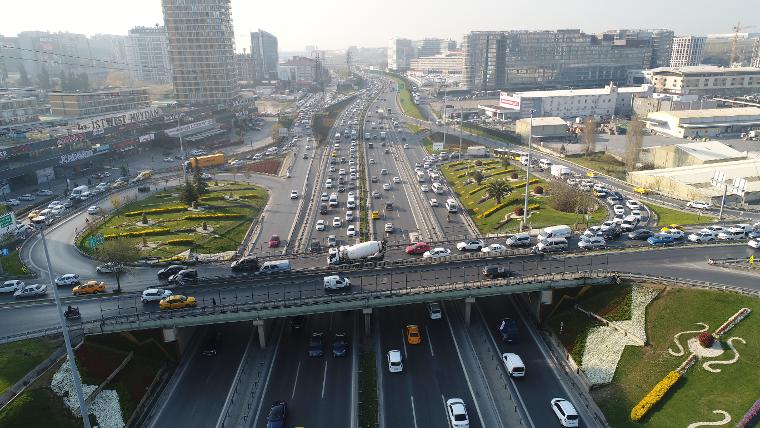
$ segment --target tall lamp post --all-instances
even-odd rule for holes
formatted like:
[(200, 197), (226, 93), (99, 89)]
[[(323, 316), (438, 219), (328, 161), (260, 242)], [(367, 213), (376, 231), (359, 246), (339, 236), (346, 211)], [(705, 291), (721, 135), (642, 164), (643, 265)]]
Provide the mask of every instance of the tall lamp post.
[(76, 364), (70, 337), (64, 314), (62, 309), (57, 287), (54, 282), (54, 278), (52, 268), (45, 236), (45, 227), (40, 228), (40, 233), (45, 255), (50, 283), (50, 288), (52, 288), (55, 302), (64, 339), (68, 362), (78, 400), (83, 423), (85, 428), (90, 428), (89, 413), (82, 389), (81, 381)]
[(523, 228), (527, 227), (528, 211), (529, 190), (530, 180), (530, 174), (532, 159), (531, 161), (532, 135), (532, 131), (533, 115), (536, 110), (532, 109), (531, 108), (530, 112), (529, 138), (528, 139), (528, 159), (527, 166), (524, 205), (523, 224)]

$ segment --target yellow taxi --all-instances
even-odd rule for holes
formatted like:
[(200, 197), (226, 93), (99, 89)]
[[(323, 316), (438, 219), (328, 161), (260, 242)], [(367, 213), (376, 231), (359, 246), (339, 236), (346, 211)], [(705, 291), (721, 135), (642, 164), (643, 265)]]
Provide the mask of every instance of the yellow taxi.
[(661, 232), (666, 233), (670, 230), (675, 229), (675, 230), (684, 231), (684, 226), (676, 224), (670, 224), (670, 225), (662, 227), (661, 230)]
[(644, 195), (648, 194), (649, 192), (649, 190), (645, 188), (641, 187), (637, 187), (632, 190), (636, 193), (638, 193)]
[(586, 176), (592, 178), (597, 177), (597, 174), (593, 171), (588, 171), (586, 174)]
[(408, 344), (412, 345), (421, 344), (421, 336), (419, 328), (417, 325), (407, 325), (405, 328), (405, 333)]
[(331, 156), (333, 157), (337, 157), (337, 152), (333, 151), (332, 150)]
[(196, 298), (182, 295), (173, 295), (163, 299), (159, 301), (159, 305), (160, 309), (180, 309), (185, 308), (196, 307), (197, 303)]
[(106, 284), (101, 281), (92, 280), (76, 286), (72, 290), (73, 295), (80, 295), (93, 294), (106, 291)]
[(40, 211), (38, 210), (33, 210), (27, 214), (27, 219), (30, 220), (38, 216)]
[(375, 211), (377, 210), (373, 211), (372, 212), (371, 214), (372, 220), (376, 220), (380, 218), (380, 216), (379, 211)]

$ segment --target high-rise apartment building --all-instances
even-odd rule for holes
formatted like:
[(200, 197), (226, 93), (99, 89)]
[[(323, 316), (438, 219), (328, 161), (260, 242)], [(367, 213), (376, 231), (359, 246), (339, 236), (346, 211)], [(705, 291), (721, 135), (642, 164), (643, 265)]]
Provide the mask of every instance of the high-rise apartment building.
[(578, 30), (560, 30), (556, 31), (478, 31), (465, 34), (462, 46), (465, 55), (464, 82), (467, 87), (474, 90), (563, 86), (601, 86), (611, 82), (621, 83), (626, 81), (628, 70), (647, 68), (651, 61), (651, 49), (648, 44), (586, 34)]
[(223, 104), (232, 101), (238, 94), (237, 74), (235, 64), (234, 38), (230, 6), (230, 0), (162, 0), (163, 15), (169, 42), (169, 55), (175, 92), (178, 102), (190, 104)]
[(236, 54), (235, 58), (236, 60), (236, 66), (237, 74), (239, 81), (252, 82), (256, 81), (256, 70), (255, 63), (251, 55), (245, 52), (241, 54)]
[(168, 34), (164, 26), (155, 27), (135, 27), (129, 31), (126, 46), (127, 60), (132, 78), (141, 82), (160, 84), (171, 83), (171, 68), (169, 63), (168, 46)]
[(273, 80), (277, 79), (279, 62), (278, 43), (277, 37), (260, 29), (256, 32), (251, 32), (251, 53), (256, 66), (257, 80)]
[(750, 65), (752, 67), (760, 67), (760, 38), (756, 38), (753, 45), (751, 58)]
[(703, 62), (706, 37), (688, 36), (683, 36), (673, 38), (673, 45), (670, 63), (670, 67), (682, 67), (699, 65)]
[(387, 69), (395, 71), (405, 71), (409, 69), (410, 65), (410, 60), (415, 57), (415, 48), (413, 43), (410, 39), (394, 38), (389, 41), (387, 56)]
[(603, 34), (613, 36), (615, 40), (623, 40), (627, 42), (640, 42), (650, 47), (651, 51), (651, 57), (647, 68), (665, 67), (669, 66), (671, 57), (674, 34), (673, 30), (663, 29), (619, 29), (615, 30), (608, 30)]

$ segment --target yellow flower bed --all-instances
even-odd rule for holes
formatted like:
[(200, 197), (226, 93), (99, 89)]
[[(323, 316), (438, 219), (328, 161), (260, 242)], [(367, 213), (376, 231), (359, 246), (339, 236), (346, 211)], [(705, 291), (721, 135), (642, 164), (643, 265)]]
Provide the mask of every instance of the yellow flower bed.
[(540, 208), (540, 204), (534, 203), (535, 204), (530, 204), (528, 207), (529, 211), (536, 210)]
[(630, 419), (635, 422), (639, 422), (654, 405), (661, 400), (664, 396), (681, 377), (680, 373), (676, 371), (671, 371), (659, 382), (654, 387), (642, 400), (633, 407), (630, 414)]
[(260, 198), (261, 196), (257, 194), (241, 194), (243, 195), (238, 195), (238, 198), (243, 199), (253, 199)]
[(468, 192), (469, 195), (473, 195), (478, 192), (485, 189), (488, 186), (486, 185), (482, 185)]
[(165, 244), (170, 245), (189, 245), (194, 243), (194, 240), (190, 238), (178, 238), (176, 239), (172, 239), (165, 241)]
[(186, 205), (177, 205), (175, 206), (170, 206), (158, 208), (149, 209), (126, 212), (128, 213), (123, 214), (128, 217), (131, 216), (140, 216), (144, 214), (148, 215), (151, 214), (156, 214), (176, 212), (188, 210)]
[(491, 208), (483, 212), (483, 214), (479, 217), (483, 218), (486, 218), (490, 216), (497, 211), (498, 211), (506, 207), (510, 203), (506, 202), (501, 202), (503, 203), (498, 204)]
[(138, 237), (150, 235), (158, 235), (168, 233), (171, 231), (167, 228), (153, 228), (151, 229), (145, 229), (137, 231), (126, 232), (113, 234), (105, 234), (103, 239), (111, 239), (123, 237)]
[(218, 219), (227, 219), (240, 218), (244, 216), (242, 214), (226, 213), (203, 213), (201, 214), (191, 214), (183, 217), (182, 220), (197, 220)]
[(488, 175), (488, 178), (501, 175), (512, 172), (515, 170), (510, 168), (511, 169), (506, 169), (497, 171), (492, 173)]

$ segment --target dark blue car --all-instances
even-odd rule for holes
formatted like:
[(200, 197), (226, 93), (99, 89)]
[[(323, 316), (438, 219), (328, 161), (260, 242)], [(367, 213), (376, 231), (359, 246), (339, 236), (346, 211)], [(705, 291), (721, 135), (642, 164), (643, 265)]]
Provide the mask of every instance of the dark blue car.
[(660, 233), (655, 235), (648, 238), (647, 241), (650, 245), (661, 245), (673, 243), (675, 239), (672, 235), (664, 233)]
[(324, 354), (324, 348), (323, 341), (324, 333), (320, 332), (313, 332), (310, 338), (308, 348), (308, 357), (322, 357)]
[(287, 405), (285, 401), (275, 401), (270, 409), (267, 419), (267, 428), (284, 428), (285, 426), (287, 415)]

